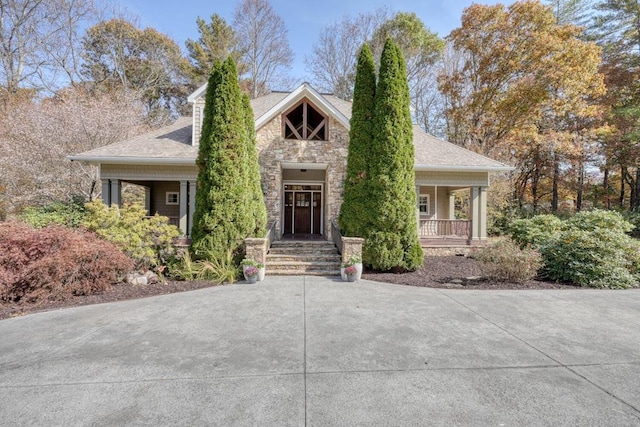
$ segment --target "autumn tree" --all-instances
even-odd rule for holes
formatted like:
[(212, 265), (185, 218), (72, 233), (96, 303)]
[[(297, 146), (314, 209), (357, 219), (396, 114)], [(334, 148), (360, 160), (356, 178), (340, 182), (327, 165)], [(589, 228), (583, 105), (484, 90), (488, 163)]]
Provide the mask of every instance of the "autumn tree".
[(262, 216), (257, 217), (255, 211), (257, 207), (256, 192), (260, 183), (255, 181), (256, 177), (253, 162), (257, 162), (257, 155), (248, 152), (251, 137), (248, 128), (248, 118), (249, 110), (243, 102), (234, 61), (230, 56), (224, 63), (215, 62), (207, 87), (203, 124), (196, 163), (198, 167), (198, 186), (193, 223), (191, 248), (198, 257), (208, 257), (220, 260), (228, 250), (237, 255), (241, 249), (244, 238), (265, 232), (258, 222), (262, 222)]
[(286, 73), (290, 69), (293, 59), (293, 54), (288, 41), (288, 31), (282, 19), (275, 11), (268, 0), (242, 0), (237, 7), (234, 14), (234, 28), (239, 39), (239, 49), (242, 53), (242, 62), (246, 64), (247, 70), (241, 77), (246, 79), (248, 83), (249, 93), (252, 99), (269, 92), (272, 87), (283, 81)]
[(440, 86), (448, 101), (449, 139), (468, 148), (518, 165), (519, 192), (515, 195), (522, 203), (526, 190), (532, 191), (534, 209), (540, 199), (540, 183), (543, 176), (549, 174), (548, 164), (560, 161), (552, 158), (554, 154), (579, 152), (583, 136), (579, 134), (599, 112), (587, 102), (603, 93), (602, 76), (597, 72), (600, 60), (600, 50), (594, 44), (580, 40), (581, 30), (574, 25), (560, 25), (550, 9), (535, 1), (524, 0), (506, 7), (502, 5), (489, 6), (473, 5), (463, 11), (462, 26), (451, 33), (452, 46), (463, 54), (463, 63), (449, 74), (441, 75)]
[[(606, 179), (611, 170), (615, 168), (619, 170), (619, 204), (625, 208), (628, 199), (628, 207), (634, 210), (640, 210), (640, 107), (640, 26), (640, 5), (637, 1), (627, 0), (605, 0), (597, 3), (596, 8), (599, 12), (595, 17), (595, 21), (591, 33), (603, 50), (603, 72), (605, 73), (608, 92), (603, 100), (610, 112), (608, 119), (611, 126), (611, 133), (604, 139), (607, 162), (604, 173)], [(608, 182), (605, 178), (604, 188), (608, 190)], [(630, 194), (626, 194), (626, 188), (630, 189)]]
[(200, 85), (206, 82), (216, 60), (223, 62), (227, 57), (232, 56), (236, 63), (240, 74), (243, 74), (245, 68), (241, 61), (241, 52), (239, 46), (239, 40), (235, 30), (218, 14), (212, 14), (209, 22), (199, 17), (196, 20), (199, 36), (198, 40), (187, 39), (185, 44), (187, 49), (192, 66), (192, 72), (196, 85)]
[(339, 219), (340, 229), (345, 236), (363, 237), (368, 227), (366, 219), (369, 214), (369, 204), (372, 200), (367, 187), (368, 173), (373, 137), (373, 124), (376, 83), (376, 74), (375, 65), (371, 51), (368, 45), (364, 44), (359, 52), (350, 124), (347, 169), (344, 187), (344, 200), (342, 204)]
[(85, 200), (90, 200), (98, 196), (101, 189), (97, 167), (67, 160), (66, 156), (76, 154), (126, 139), (142, 132), (146, 129), (143, 123), (143, 110), (141, 102), (129, 94), (122, 92), (105, 93), (87, 90), (81, 86), (61, 90), (54, 96), (37, 101), (27, 100), (15, 104), (4, 114), (0, 115), (0, 184), (3, 188), (8, 212), (15, 212), (26, 206), (41, 206), (57, 201), (70, 201), (71, 197), (78, 196)]
[(388, 39), (382, 52), (378, 82), (375, 95), (373, 122), (373, 139), (370, 151), (369, 177), (367, 181), (368, 193), (371, 198), (367, 215), (363, 220), (366, 225), (363, 253), (363, 262), (378, 270), (414, 270), (423, 264), (423, 254), (417, 234), (413, 132), (410, 108), (410, 99), (404, 58), (400, 49), (392, 40)]
[(121, 19), (112, 19), (100, 23), (88, 29), (83, 41), (84, 57), (83, 74), (100, 88), (107, 91), (115, 90), (138, 91), (146, 104), (150, 123), (163, 123), (170, 116), (178, 113), (186, 101), (186, 97), (189, 90), (188, 81), (185, 73), (189, 62), (183, 57), (179, 47), (172, 39), (152, 28), (140, 29), (128, 21)]

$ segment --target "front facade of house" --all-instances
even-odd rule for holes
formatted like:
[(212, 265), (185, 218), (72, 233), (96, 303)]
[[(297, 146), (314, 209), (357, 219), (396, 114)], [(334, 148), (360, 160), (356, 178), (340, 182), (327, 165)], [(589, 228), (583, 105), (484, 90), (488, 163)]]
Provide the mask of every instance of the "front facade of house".
[[(277, 237), (330, 238), (331, 223), (337, 220), (342, 202), (348, 147), (351, 104), (331, 95), (320, 94), (305, 82), (291, 93), (275, 92), (253, 100), (262, 187), (270, 223), (274, 223)], [(206, 87), (202, 86), (188, 98), (194, 109), (191, 118), (182, 117), (172, 125), (132, 139), (73, 156), (72, 160), (89, 162), (99, 165), (103, 202), (110, 204), (122, 204), (121, 188), (123, 183), (137, 184), (145, 188), (145, 203), (149, 214), (159, 213), (166, 216), (188, 236), (191, 229), (195, 200), (197, 169), (195, 164), (202, 120)], [(438, 238), (455, 237), (471, 242), (480, 242), (486, 239), (486, 192), (492, 173), (512, 169), (507, 166), (426, 134), (416, 125), (414, 132), (417, 207), (416, 216), (421, 238)], [(470, 207), (467, 220), (455, 220), (454, 197), (457, 191), (469, 191)]]

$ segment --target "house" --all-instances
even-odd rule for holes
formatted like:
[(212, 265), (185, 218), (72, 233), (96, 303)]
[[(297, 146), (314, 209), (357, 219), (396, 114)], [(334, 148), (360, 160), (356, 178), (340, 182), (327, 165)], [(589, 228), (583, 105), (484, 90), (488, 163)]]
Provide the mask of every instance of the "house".
[[(337, 220), (342, 203), (349, 135), (351, 104), (334, 96), (320, 93), (306, 82), (291, 92), (274, 92), (251, 101), (254, 112), (262, 186), (269, 220), (274, 222), (276, 239), (296, 236), (330, 238), (332, 222)], [(144, 186), (146, 208), (150, 214), (157, 213), (167, 216), (188, 236), (191, 230), (198, 170), (195, 164), (204, 108), (206, 85), (201, 87), (188, 98), (193, 110), (192, 117), (182, 117), (171, 125), (131, 139), (72, 156), (71, 160), (89, 162), (99, 166), (103, 201), (109, 205), (122, 203), (121, 188), (124, 181)], [(486, 239), (486, 214), (487, 190), (492, 173), (513, 169), (508, 166), (432, 136), (414, 126), (415, 161), (417, 206), (416, 213), (421, 238), (459, 238), (468, 243), (480, 242)], [(457, 191), (468, 191), (470, 196), (469, 220), (455, 220), (454, 199)]]

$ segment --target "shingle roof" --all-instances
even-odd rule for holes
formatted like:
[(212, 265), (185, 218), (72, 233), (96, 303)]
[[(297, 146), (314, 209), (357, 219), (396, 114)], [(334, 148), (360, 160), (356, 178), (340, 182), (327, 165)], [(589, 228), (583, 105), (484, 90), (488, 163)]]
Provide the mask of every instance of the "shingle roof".
[(192, 119), (188, 117), (181, 117), (172, 124), (135, 137), (128, 140), (112, 144), (68, 157), (73, 160), (90, 161), (102, 161), (134, 163), (144, 160), (161, 163), (192, 163), (197, 156), (197, 147), (191, 146), (192, 130)]
[(488, 170), (500, 171), (511, 170), (512, 168), (504, 164), (451, 143), (438, 138), (423, 131), (418, 125), (414, 125), (413, 129), (416, 169), (421, 169), (425, 170), (430, 169), (434, 170), (441, 169), (465, 169)]
[[(100, 162), (145, 163), (143, 162), (193, 164), (197, 156), (197, 147), (191, 146), (192, 132), (192, 119), (188, 117), (180, 117), (176, 123), (127, 140), (69, 157), (73, 160)], [(511, 167), (426, 133), (418, 126), (414, 125), (415, 164), (417, 170), (473, 170), (492, 171), (511, 170)], [(274, 106), (286, 98), (291, 93), (283, 92), (274, 92), (251, 101), (256, 121)], [(332, 95), (322, 94), (323, 98), (348, 119), (351, 117), (351, 103)]]

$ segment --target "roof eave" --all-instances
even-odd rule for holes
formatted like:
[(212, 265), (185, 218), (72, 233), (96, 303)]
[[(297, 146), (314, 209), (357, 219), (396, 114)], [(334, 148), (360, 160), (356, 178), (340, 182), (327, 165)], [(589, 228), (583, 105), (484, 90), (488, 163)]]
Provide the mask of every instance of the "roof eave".
[(471, 166), (449, 165), (434, 165), (416, 164), (414, 169), (417, 171), (433, 171), (456, 172), (487, 172), (491, 173), (506, 172), (515, 170), (515, 167), (505, 165), (497, 166)]
[(152, 165), (162, 164), (163, 165), (195, 165), (195, 158), (174, 158), (170, 157), (158, 158), (130, 157), (108, 156), (89, 156), (75, 155), (66, 157), (72, 161), (79, 161), (94, 164), (129, 164)]

